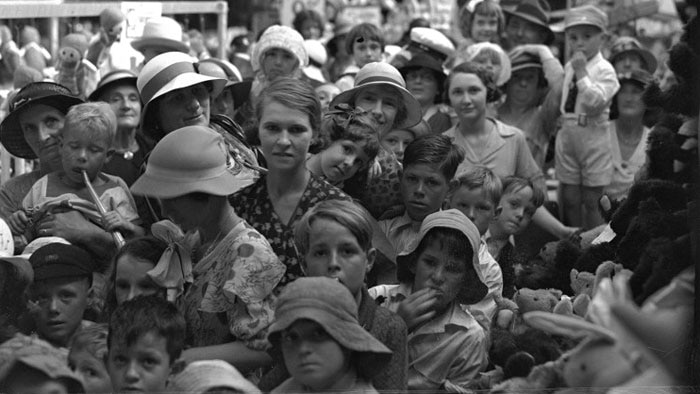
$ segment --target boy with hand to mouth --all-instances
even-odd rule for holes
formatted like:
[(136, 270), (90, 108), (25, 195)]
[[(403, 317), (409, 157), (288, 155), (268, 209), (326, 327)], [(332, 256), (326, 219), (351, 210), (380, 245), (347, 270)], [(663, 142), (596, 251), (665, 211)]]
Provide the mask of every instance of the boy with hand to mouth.
[[(60, 149), (62, 169), (48, 174), (37, 181), (23, 200), (23, 209), (12, 214), (9, 220), (9, 224), (14, 234), (24, 234), (29, 239), (57, 235), (50, 219), (52, 213), (73, 210), (79, 211), (95, 225), (94, 231), (122, 231), (127, 237), (143, 235), (144, 231), (141, 227), (134, 200), (123, 179), (102, 173), (102, 169), (113, 153), (113, 142), (116, 131), (116, 117), (107, 103), (87, 103), (73, 106), (66, 116), (65, 124), (60, 133)], [(104, 219), (100, 215), (91, 199), (82, 172), (87, 173), (92, 185), (96, 190), (108, 212)]]

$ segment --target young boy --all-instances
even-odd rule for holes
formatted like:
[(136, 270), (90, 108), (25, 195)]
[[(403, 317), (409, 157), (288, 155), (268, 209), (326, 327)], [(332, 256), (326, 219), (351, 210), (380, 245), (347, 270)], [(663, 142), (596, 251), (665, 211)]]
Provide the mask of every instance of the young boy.
[(111, 393), (112, 387), (109, 375), (106, 369), (105, 363), (107, 352), (107, 342), (108, 330), (106, 325), (100, 324), (82, 330), (75, 335), (68, 356), (68, 365), (77, 375), (81, 377), (86, 393)]
[(441, 391), (462, 392), (469, 384), (487, 365), (487, 337), (483, 328), (470, 313), (462, 308), (461, 304), (471, 304), (483, 299), (487, 292), (487, 286), (480, 280), (478, 252), (480, 238), (477, 228), (456, 208), (429, 214), (421, 223), (419, 235), (397, 258), (399, 285), (380, 285), (369, 290), (370, 296), (403, 318), (409, 329), (408, 343), (409, 355), (408, 390)]
[(603, 192), (603, 188), (610, 183), (612, 175), (612, 157), (609, 130), (609, 108), (613, 97), (620, 87), (614, 68), (599, 52), (605, 40), (608, 19), (605, 13), (591, 4), (571, 9), (565, 19), (565, 35), (572, 52), (570, 61), (565, 65), (565, 70), (561, 109), (562, 115), (562, 126), (556, 139), (555, 156), (556, 175), (561, 184), (559, 198), (565, 224), (576, 227), (591, 228), (603, 222), (598, 210), (598, 202)]
[(0, 345), (0, 393), (45, 393), (58, 394), (81, 393), (85, 391), (79, 377), (70, 370), (66, 364), (65, 353), (46, 342), (34, 336), (17, 335)]
[(369, 23), (360, 23), (352, 28), (348, 34), (345, 41), (345, 48), (348, 54), (352, 56), (354, 64), (346, 68), (335, 83), (342, 92), (354, 88), (355, 74), (364, 66), (369, 63), (382, 61), (382, 55), (384, 51), (385, 42), (383, 33), (376, 25)]
[(184, 346), (185, 336), (185, 319), (174, 305), (158, 296), (142, 296), (125, 302), (116, 308), (110, 319), (109, 326), (107, 368), (111, 379), (113, 392), (118, 393), (130, 391), (138, 391), (152, 393), (165, 392), (166, 383), (173, 367), (180, 356)]
[(303, 256), (302, 267), (307, 277), (326, 276), (337, 280), (350, 290), (359, 307), (359, 323), (393, 352), (392, 358), (384, 370), (371, 380), (376, 390), (405, 391), (407, 362), (406, 347), (406, 327), (402, 319), (387, 309), (377, 306), (366, 290), (365, 277), (374, 264), (377, 252), (372, 246), (373, 227), (371, 215), (361, 206), (351, 201), (327, 200), (318, 204), (305, 214), (295, 228), (295, 244)]
[(82, 319), (88, 303), (88, 293), (92, 285), (92, 278), (95, 264), (91, 256), (84, 250), (77, 246), (58, 243), (51, 243), (36, 250), (29, 259), (34, 271), (34, 281), (30, 288), (30, 304), (29, 308), (36, 332), (39, 337), (60, 348), (70, 347), (72, 339), (77, 332), (92, 324)]
[(477, 228), (481, 238), (478, 252), (479, 256), (479, 266), (481, 270), (481, 276), (489, 288), (487, 296), (478, 303), (469, 306), (470, 311), (478, 318), (477, 311), (482, 312), (489, 320), (493, 319), (497, 309), (495, 300), (502, 295), (503, 287), (503, 277), (501, 268), (488, 250), (484, 237), (492, 221), (500, 212), (499, 204), (502, 188), (501, 180), (488, 168), (477, 165), (470, 170), (458, 175), (452, 183), (446, 205), (447, 209), (457, 209), (467, 216)]
[[(102, 173), (101, 169), (114, 151), (112, 147), (116, 129), (116, 118), (108, 103), (82, 103), (72, 107), (66, 116), (65, 123), (60, 135), (59, 149), (61, 154), (62, 170), (50, 173), (37, 181), (23, 200), (23, 209), (12, 214), (9, 224), (15, 234), (24, 234), (29, 239), (50, 235), (49, 230), (34, 224), (39, 224), (45, 216), (50, 216), (52, 212), (77, 209), (97, 225), (94, 231), (108, 231), (119, 230), (126, 236), (143, 235), (144, 231), (139, 225), (140, 221), (136, 210), (136, 206), (127, 186), (120, 178)], [(90, 181), (108, 212), (104, 220), (97, 210), (86, 187), (82, 172), (87, 172)]]
[(529, 179), (515, 177), (508, 177), (503, 182), (503, 190), (497, 210), (496, 218), (491, 221), (488, 231), (484, 236), (490, 254), (499, 262), (503, 275), (503, 296), (507, 298), (511, 297), (515, 291), (514, 282), (513, 255), (515, 246), (513, 236), (523, 231), (529, 224), (535, 211), (544, 203), (544, 194), (540, 189), (535, 187)]
[(429, 124), (425, 120), (421, 120), (419, 123), (411, 127), (403, 129), (394, 129), (384, 134), (381, 138), (381, 143), (384, 148), (385, 149), (394, 153), (399, 161), (403, 161), (404, 154), (406, 147), (418, 137), (432, 134)]
[(357, 305), (347, 288), (335, 280), (323, 277), (314, 278), (300, 278), (287, 285), (279, 297), (275, 314), (275, 320), (269, 329), (269, 340), (276, 346), (281, 347), (286, 367), (292, 376), (272, 391), (274, 393), (312, 392), (317, 393), (342, 392), (373, 393), (377, 392), (369, 381), (385, 367), (392, 353), (358, 323)]
[(322, 177), (327, 181), (335, 186), (342, 187), (343, 182), (353, 176), (359, 171), (367, 168), (377, 155), (380, 147), (378, 139), (376, 126), (370, 114), (363, 111), (349, 110), (335, 110), (326, 115), (322, 123), (320, 137), (325, 147), (322, 151), (309, 157), (306, 162), (306, 167), (314, 174)]
[(405, 210), (404, 214), (394, 218), (379, 221), (379, 227), (385, 234), (394, 247), (396, 254), (400, 253), (417, 237), (420, 224), (426, 216), (439, 210), (443, 203), (449, 190), (449, 183), (454, 176), (458, 166), (464, 159), (464, 153), (461, 148), (453, 144), (451, 139), (444, 135), (431, 135), (417, 138), (406, 148), (403, 159), (403, 171), (400, 182), (401, 194)]

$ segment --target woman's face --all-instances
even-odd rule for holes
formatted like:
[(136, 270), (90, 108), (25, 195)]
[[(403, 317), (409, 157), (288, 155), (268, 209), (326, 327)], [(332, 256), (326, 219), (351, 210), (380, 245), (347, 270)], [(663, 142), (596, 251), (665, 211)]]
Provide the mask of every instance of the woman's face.
[(533, 68), (527, 68), (514, 72), (512, 75), (506, 86), (507, 100), (517, 104), (529, 107), (534, 106), (539, 98), (539, 81), (540, 73), (539, 69)]
[(458, 73), (452, 77), (449, 87), (448, 93), (451, 105), (457, 114), (461, 122), (471, 122), (479, 120), (485, 116), (487, 89), (483, 82), (476, 74), (470, 73)]
[(118, 129), (123, 130), (133, 130), (138, 126), (140, 119), (142, 107), (138, 90), (135, 85), (127, 84), (122, 84), (108, 88), (100, 98), (109, 104), (117, 118)]
[(277, 101), (267, 100), (264, 105), (259, 122), (258, 132), (262, 150), (270, 171), (294, 171), (304, 167), (309, 148), (313, 135), (309, 114), (296, 109), (287, 107)]
[(161, 215), (165, 218), (169, 219), (180, 227), (185, 232), (198, 229), (202, 225), (201, 221), (207, 209), (207, 201), (198, 200), (189, 195), (165, 199), (160, 199)]
[(196, 125), (205, 126), (209, 126), (210, 114), (210, 96), (208, 87), (205, 84), (202, 83), (176, 90), (165, 94), (158, 103), (158, 118), (162, 129), (166, 134), (183, 127)]
[(160, 289), (158, 285), (146, 274), (155, 267), (154, 263), (145, 259), (135, 257), (129, 254), (124, 254), (116, 261), (115, 268), (115, 291), (117, 303), (119, 305), (138, 296), (143, 296), (152, 295), (158, 293)]
[(627, 82), (622, 84), (621, 88), (617, 94), (617, 104), (620, 117), (631, 118), (639, 118), (643, 116), (646, 110), (646, 107), (642, 98), (644, 92), (643, 88), (634, 83)]
[(272, 81), (280, 77), (290, 76), (296, 69), (298, 65), (298, 58), (291, 52), (281, 48), (272, 48), (265, 52), (262, 59), (261, 64), (263, 72), (268, 80)]
[(424, 67), (411, 69), (405, 75), (406, 86), (409, 91), (419, 102), (423, 106), (429, 105), (433, 104), (437, 96), (439, 86), (434, 71)]
[(400, 94), (391, 88), (374, 85), (361, 90), (358, 94), (355, 100), (355, 106), (370, 112), (378, 126), (378, 131), (380, 136), (393, 128), (399, 108), (401, 104)]
[(19, 123), (25, 139), (27, 143), (38, 157), (43, 164), (48, 164), (53, 171), (61, 169), (61, 159), (59, 151), (59, 132), (63, 127), (65, 120), (65, 114), (53, 107), (42, 104), (35, 104), (23, 109), (18, 116)]

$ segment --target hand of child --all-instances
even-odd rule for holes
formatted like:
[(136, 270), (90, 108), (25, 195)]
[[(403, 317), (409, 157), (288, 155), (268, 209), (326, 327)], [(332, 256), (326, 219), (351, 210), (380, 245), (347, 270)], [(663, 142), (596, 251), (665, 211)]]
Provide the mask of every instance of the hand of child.
[(368, 179), (372, 179), (376, 178), (381, 175), (382, 171), (381, 165), (380, 165), (379, 161), (375, 159), (371, 164), (370, 164), (368, 172)]
[(27, 226), (30, 221), (25, 212), (20, 210), (11, 214), (8, 220), (8, 224), (13, 234), (17, 235), (21, 235), (25, 233)]
[(580, 79), (587, 74), (586, 69), (587, 60), (585, 54), (581, 51), (575, 51), (570, 61), (573, 69), (576, 75), (576, 80)]
[(436, 294), (434, 290), (429, 288), (425, 288), (411, 294), (403, 301), (398, 305), (397, 313), (405, 322), (409, 332), (413, 331), (418, 326), (434, 317), (435, 313), (433, 306), (437, 300), (435, 296)]
[(108, 211), (103, 217), (103, 226), (106, 231), (110, 232), (114, 231), (118, 231), (122, 232), (126, 236), (130, 236), (134, 235), (139, 236), (145, 233), (142, 228), (126, 220), (116, 211)]

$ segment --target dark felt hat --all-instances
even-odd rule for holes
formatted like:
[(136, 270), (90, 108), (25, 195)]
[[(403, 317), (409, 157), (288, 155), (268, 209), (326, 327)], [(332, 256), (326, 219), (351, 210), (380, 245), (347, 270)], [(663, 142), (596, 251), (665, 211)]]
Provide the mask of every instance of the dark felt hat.
[(95, 264), (93, 258), (83, 249), (74, 245), (68, 245), (61, 243), (53, 243), (42, 247), (35, 251), (29, 259), (34, 271), (34, 280), (38, 281), (57, 278), (84, 276), (90, 278), (95, 268)]

